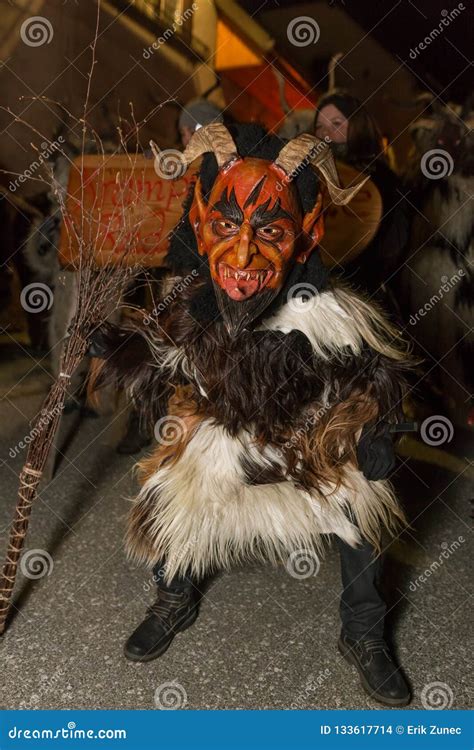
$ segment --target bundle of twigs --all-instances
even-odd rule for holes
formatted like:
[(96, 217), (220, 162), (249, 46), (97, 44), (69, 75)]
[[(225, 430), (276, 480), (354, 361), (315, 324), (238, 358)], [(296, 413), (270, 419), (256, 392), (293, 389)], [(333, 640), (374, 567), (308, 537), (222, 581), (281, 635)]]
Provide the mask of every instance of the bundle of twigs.
[(105, 319), (109, 308), (120, 296), (120, 291), (130, 271), (120, 267), (95, 269), (85, 258), (79, 276), (79, 302), (77, 312), (72, 322), (62, 353), (60, 371), (43, 404), (32, 431), (33, 437), (28, 450), (25, 463), (20, 473), (18, 495), (18, 500), (10, 533), (5, 562), (0, 580), (0, 633), (4, 632), (18, 564), (28, 528), (31, 509), (37, 493), (37, 489), (47, 461), (63, 408), (70, 379), (86, 353), (91, 332)]
[[(91, 48), (92, 58), (83, 117), (77, 122), (82, 130), (82, 158), (79, 168), (64, 150), (58, 149), (69, 162), (72, 169), (80, 169), (80, 187), (75, 196), (65, 194), (64, 188), (50, 174), (50, 183), (71, 242), (75, 244), (77, 261), (74, 267), (77, 273), (78, 295), (77, 310), (65, 339), (60, 364), (60, 371), (45, 400), (33, 426), (32, 438), (19, 479), (18, 498), (10, 533), (5, 560), (0, 578), (0, 635), (5, 630), (19, 561), (27, 532), (31, 511), (59, 423), (71, 377), (87, 352), (91, 333), (104, 322), (113, 306), (117, 305), (125, 287), (136, 270), (129, 261), (138, 237), (139, 227), (131, 224), (132, 208), (142, 198), (129, 178), (123, 185), (117, 173), (116, 209), (103, 225), (100, 209), (101, 194), (99, 189), (92, 208), (84, 210), (84, 196), (87, 186), (84, 174), (84, 157), (86, 140), (92, 136), (103, 159), (103, 166), (99, 168), (105, 170), (107, 158), (97, 133), (86, 124), (91, 79), (95, 61), (96, 36)], [(113, 265), (96, 264), (96, 259), (110, 228), (113, 232), (116, 248), (127, 248), (119, 252)], [(45, 136), (23, 119), (14, 118), (27, 126), (45, 142)], [(118, 132), (122, 154), (126, 147), (119, 127)], [(137, 154), (129, 154), (132, 168)], [(101, 183), (96, 171), (95, 180)]]
[[(71, 377), (87, 352), (89, 339), (93, 330), (105, 320), (111, 308), (119, 303), (123, 290), (134, 271), (133, 267), (125, 264), (125, 252), (113, 265), (97, 266), (94, 257), (99, 241), (98, 236), (90, 235), (90, 224), (86, 217), (82, 226), (75, 226), (64, 204), (61, 209), (64, 221), (78, 234), (76, 238), (80, 245), (77, 268), (78, 298), (77, 311), (71, 323), (64, 345), (60, 363), (60, 371), (45, 400), (31, 432), (32, 438), (19, 479), (18, 500), (10, 533), (5, 562), (0, 580), (0, 634), (4, 631), (9, 610), (18, 564), (28, 527), (31, 510), (59, 423)], [(127, 238), (127, 253), (133, 252), (134, 236), (126, 220), (127, 210), (118, 204), (117, 213), (123, 212), (123, 222), (117, 233), (117, 217), (109, 220), (113, 225), (118, 246)], [(108, 230), (98, 224), (95, 231), (98, 235)]]

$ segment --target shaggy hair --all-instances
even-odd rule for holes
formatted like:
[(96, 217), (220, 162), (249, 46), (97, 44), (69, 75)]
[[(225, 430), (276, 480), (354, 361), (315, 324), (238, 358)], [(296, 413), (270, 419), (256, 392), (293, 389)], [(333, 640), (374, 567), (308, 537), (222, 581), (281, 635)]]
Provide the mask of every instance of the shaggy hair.
[[(140, 408), (156, 419), (161, 409), (157, 405), (169, 399), (164, 428), (178, 431), (171, 441), (166, 439), (139, 465), (143, 488), (130, 513), (126, 545), (132, 556), (151, 565), (161, 556), (172, 556), (167, 574), (185, 571), (188, 565), (197, 573), (214, 564), (230, 565), (237, 559), (261, 555), (280, 560), (298, 539), (304, 549), (320, 549), (320, 534), (335, 533), (355, 545), (361, 534), (378, 546), (382, 524), (391, 529), (404, 518), (387, 483), (367, 481), (357, 468), (356, 446), (363, 425), (400, 419), (406, 352), (397, 333), (375, 308), (342, 286), (330, 286), (310, 301), (304, 312), (289, 301), (265, 317), (258, 328), (231, 338), (220, 319), (203, 325), (192, 314), (193, 300), (206, 282), (197, 278), (161, 314), (158, 321), (134, 318), (124, 331), (110, 327), (107, 342), (111, 354), (103, 364), (101, 377), (106, 380), (115, 374), (116, 382), (127, 388)], [(282, 540), (272, 525), (286, 511), (288, 527)], [(200, 528), (199, 540), (180, 554), (177, 547)], [(356, 518), (361, 533), (345, 516), (350, 509)], [(232, 528), (241, 540), (232, 548)], [(239, 507), (244, 528), (237, 528)]]
[[(355, 547), (364, 536), (378, 548), (383, 525), (393, 531), (404, 518), (388, 482), (369, 482), (357, 466), (356, 447), (363, 426), (400, 419), (404, 369), (407, 365), (407, 351), (397, 332), (374, 307), (343, 286), (332, 284), (316, 252), (304, 265), (296, 263), (276, 299), (247, 330), (232, 338), (221, 318), (206, 265), (200, 260), (187, 213), (189, 204), (172, 240), (168, 259), (176, 278), (158, 317), (137, 314), (121, 329), (110, 326), (102, 342), (107, 354), (96, 383), (111, 381), (125, 388), (152, 423), (162, 414), (165, 402), (167, 417), (159, 421), (162, 438), (153, 453), (139, 464), (142, 489), (130, 512), (126, 542), (130, 556), (151, 566), (159, 559), (166, 559), (167, 580), (188, 570), (197, 575), (246, 559), (284, 560), (294, 550), (321, 552), (322, 536), (334, 533)], [(280, 140), (253, 126), (233, 132), (240, 153), (274, 160), (281, 146)], [(311, 210), (318, 196), (317, 179), (311, 169), (302, 171), (296, 180), (303, 211)], [(208, 195), (218, 171), (213, 155), (205, 155), (201, 172), (204, 195)], [(291, 287), (300, 282), (314, 293), (306, 302), (292, 300)], [(179, 276), (198, 268), (186, 285)]]

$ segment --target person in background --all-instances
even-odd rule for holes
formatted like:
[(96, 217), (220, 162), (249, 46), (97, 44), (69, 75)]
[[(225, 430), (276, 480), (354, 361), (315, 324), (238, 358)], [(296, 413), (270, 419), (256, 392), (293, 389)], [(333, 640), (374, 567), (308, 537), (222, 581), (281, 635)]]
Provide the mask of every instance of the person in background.
[(185, 148), (196, 129), (213, 122), (223, 122), (223, 115), (221, 110), (213, 103), (203, 98), (196, 98), (189, 101), (183, 108), (180, 115), (178, 125), (180, 137), (183, 146)]
[(409, 224), (409, 213), (404, 202), (399, 179), (390, 167), (386, 155), (387, 147), (375, 122), (360, 100), (343, 90), (334, 90), (320, 98), (315, 117), (314, 132), (317, 137), (329, 140), (335, 158), (370, 176), (381, 195), (383, 207), (381, 223), (374, 237), (361, 254), (344, 266), (341, 273), (352, 285), (370, 296), (386, 297), (386, 285), (396, 270), (408, 240)]

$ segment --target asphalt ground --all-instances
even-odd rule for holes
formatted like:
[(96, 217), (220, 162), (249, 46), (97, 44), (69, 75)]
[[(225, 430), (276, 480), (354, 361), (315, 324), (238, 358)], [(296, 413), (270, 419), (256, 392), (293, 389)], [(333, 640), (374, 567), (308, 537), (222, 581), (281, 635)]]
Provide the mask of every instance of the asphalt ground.
[[(0, 643), (0, 704), (1, 708), (152, 709), (169, 700), (184, 708), (244, 709), (315, 708), (382, 708), (364, 694), (355, 671), (338, 655), (340, 574), (337, 550), (331, 547), (315, 575), (295, 580), (284, 567), (256, 566), (237, 568), (210, 581), (195, 625), (177, 637), (164, 657), (146, 664), (129, 663), (122, 655), (123, 641), (140, 621), (154, 594), (148, 571), (130, 566), (123, 549), (124, 518), (137, 486), (133, 471), (136, 457), (119, 456), (114, 450), (124, 428), (124, 414), (119, 410), (113, 415), (79, 419), (77, 412), (64, 417), (62, 452), (53, 480), (42, 486), (33, 512), (23, 560), (33, 560), (38, 549), (46, 562), (46, 574), (34, 579), (18, 573), (11, 623)], [(456, 429), (453, 441), (436, 450), (416, 440), (406, 443), (394, 479), (413, 527), (388, 547), (385, 556), (385, 594), (388, 604), (387, 633), (415, 695), (408, 709), (442, 706), (459, 709), (471, 706), (469, 665), (472, 652), (472, 558), (469, 554), (473, 494), (473, 437)], [(25, 440), (50, 380), (45, 362), (35, 366), (25, 351), (16, 347), (2, 347), (5, 363), (0, 369), (0, 549), (3, 554), (17, 493), (18, 475), (25, 457)]]

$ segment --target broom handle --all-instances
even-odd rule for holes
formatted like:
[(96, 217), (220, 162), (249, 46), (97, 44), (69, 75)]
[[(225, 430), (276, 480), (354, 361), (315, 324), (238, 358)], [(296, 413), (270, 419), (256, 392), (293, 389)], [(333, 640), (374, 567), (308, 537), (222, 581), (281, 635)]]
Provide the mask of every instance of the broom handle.
[[(67, 384), (71, 376), (70, 372), (60, 372), (58, 379), (46, 398), (36, 425), (41, 425), (29, 447), (25, 464), (22, 469), (19, 479), (18, 498), (13, 521), (11, 526), (8, 545), (0, 579), (0, 636), (5, 631), (8, 615), (10, 610), (12, 593), (14, 588), (19, 561), (26, 537), (33, 503), (37, 495), (37, 488), (42, 476), (48, 457), (53, 439), (59, 424), (59, 416), (64, 404)], [(46, 423), (41, 422), (45, 414), (49, 416)]]
[(15, 582), (19, 559), (23, 548), (28, 528), (32, 505), (37, 493), (37, 487), (42, 475), (42, 471), (32, 468), (29, 464), (25, 464), (20, 475), (19, 498), (15, 511), (14, 519), (12, 523), (7, 551), (0, 581), (0, 636), (4, 632), (11, 603), (11, 598)]

